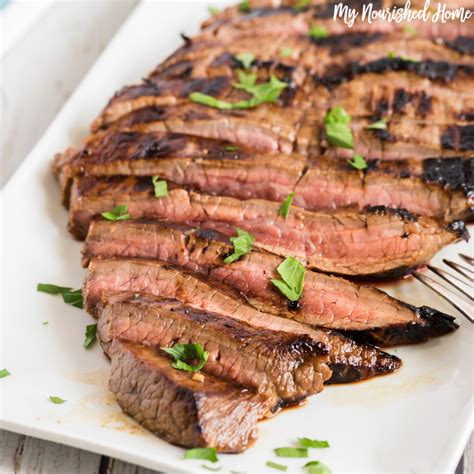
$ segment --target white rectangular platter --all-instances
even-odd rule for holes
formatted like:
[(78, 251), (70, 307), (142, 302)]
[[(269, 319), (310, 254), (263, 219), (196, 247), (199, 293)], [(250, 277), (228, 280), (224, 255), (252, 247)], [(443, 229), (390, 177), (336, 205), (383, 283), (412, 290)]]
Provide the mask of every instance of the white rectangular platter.
[[(151, 435), (121, 413), (107, 389), (109, 364), (98, 345), (87, 351), (82, 346), (85, 326), (93, 321), (85, 312), (65, 305), (59, 298), (35, 292), (38, 281), (79, 288), (84, 274), (80, 266), (80, 243), (73, 240), (66, 231), (66, 211), (61, 207), (58, 186), (49, 170), (51, 157), (72, 143), (78, 143), (87, 131), (89, 124), (113, 93), (123, 85), (137, 81), (182, 43), (178, 33), (195, 34), (201, 20), (208, 15), (206, 2), (159, 2), (140, 4), (105, 51), (44, 136), (3, 190), (2, 201), (1, 368), (8, 368), (12, 375), (0, 381), (1, 428), (101, 453), (164, 472), (186, 472), (202, 470), (202, 462), (182, 460), (184, 450), (170, 445)], [(265, 464), (268, 459), (289, 465), (289, 472), (304, 472), (301, 466), (308, 460), (278, 460), (273, 453), (273, 448), (293, 445), (299, 436), (330, 440), (331, 448), (312, 452), (311, 458), (323, 461), (335, 472), (453, 472), (472, 428), (473, 400), (473, 327), (459, 316), (460, 329), (456, 333), (421, 345), (392, 349), (403, 360), (404, 366), (398, 373), (359, 384), (329, 387), (301, 408), (285, 411), (277, 417), (260, 424), (260, 437), (256, 445), (242, 455), (221, 455), (222, 472), (273, 472)], [(428, 304), (453, 315), (454, 309), (411, 278), (400, 284), (383, 286), (391, 294), (417, 305)], [(472, 252), (472, 245), (460, 243), (444, 250), (434, 261), (444, 256), (455, 258), (457, 251)], [(47, 398), (55, 394), (68, 401), (61, 405), (52, 404)]]

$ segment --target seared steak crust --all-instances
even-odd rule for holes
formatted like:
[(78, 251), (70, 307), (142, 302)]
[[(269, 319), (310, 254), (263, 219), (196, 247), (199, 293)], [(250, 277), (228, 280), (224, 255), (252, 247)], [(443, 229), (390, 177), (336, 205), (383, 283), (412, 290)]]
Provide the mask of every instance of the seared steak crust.
[(158, 259), (203, 274), (228, 285), (243, 294), (252, 305), (266, 312), (311, 325), (349, 332), (360, 340), (384, 346), (425, 341), (430, 338), (450, 332), (457, 327), (451, 317), (427, 308), (414, 308), (372, 287), (355, 284), (343, 279), (314, 272), (306, 272), (304, 291), (297, 310), (288, 308), (287, 300), (271, 285), (270, 278), (278, 278), (275, 269), (282, 262), (281, 258), (270, 254), (254, 251), (231, 264), (224, 264), (223, 260), (233, 249), (227, 237), (215, 232), (151, 221), (117, 223), (98, 220), (92, 223), (83, 249), (84, 265), (88, 264), (91, 258), (136, 257)]
[(209, 375), (201, 375), (202, 380), (195, 380), (192, 374), (171, 368), (171, 360), (149, 348), (116, 339), (111, 346), (110, 353), (112, 363), (109, 389), (114, 395), (122, 410), (150, 431), (169, 442), (184, 447), (215, 447), (219, 452), (230, 453), (238, 453), (244, 451), (254, 443), (259, 432), (256, 426), (262, 404), (260, 396), (247, 389), (233, 385)]
[[(143, 293), (161, 297), (177, 299), (187, 306), (233, 319), (261, 329), (309, 336), (320, 348), (329, 347), (329, 366), (334, 373), (328, 383), (359, 380), (395, 370), (402, 364), (399, 359), (368, 345), (357, 343), (339, 334), (316, 328), (312, 328), (300, 323), (257, 310), (243, 299), (240, 294), (228, 286), (221, 285), (213, 279), (208, 279), (161, 262), (135, 259), (120, 259), (102, 260), (96, 259), (89, 265), (88, 274), (84, 287), (84, 293), (86, 308), (91, 314), (96, 315), (111, 296), (124, 292)], [(326, 364), (327, 356), (321, 354), (318, 371), (323, 382), (331, 376)]]

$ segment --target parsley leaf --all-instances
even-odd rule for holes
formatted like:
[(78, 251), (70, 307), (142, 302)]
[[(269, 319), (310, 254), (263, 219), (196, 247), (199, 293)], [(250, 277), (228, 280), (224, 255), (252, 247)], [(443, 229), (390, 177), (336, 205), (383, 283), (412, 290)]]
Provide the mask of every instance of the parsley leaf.
[(118, 205), (113, 208), (109, 213), (109, 211), (101, 213), (102, 216), (106, 219), (112, 221), (126, 220), (130, 219), (130, 215), (128, 213), (128, 206), (126, 205)]
[(225, 146), (225, 148), (224, 148), (226, 151), (233, 152), (240, 150), (241, 149), (237, 146), (229, 145), (231, 146)]
[(387, 56), (390, 59), (394, 59), (395, 57), (395, 53), (392, 51), (388, 51)]
[(328, 37), (329, 34), (327, 28), (324, 26), (319, 26), (314, 23), (313, 22), (310, 29), (308, 34), (310, 38), (318, 39), (322, 39)]
[(332, 471), (324, 464), (319, 461), (311, 461), (304, 465), (304, 468), (308, 469), (307, 470), (308, 474), (332, 474)]
[(342, 106), (337, 106), (329, 111), (324, 118), (324, 123), (326, 127), (326, 133), (329, 143), (334, 146), (343, 148), (354, 149), (354, 144), (352, 132), (349, 126), (351, 119), (350, 115), (345, 110)]
[[(178, 343), (171, 348), (161, 348), (162, 350), (173, 357), (175, 361), (172, 365), (173, 368), (189, 372), (198, 372), (206, 363), (209, 355), (207, 351), (204, 351), (203, 347), (198, 343), (192, 344), (182, 344)], [(193, 361), (198, 361), (197, 365), (191, 365), (188, 363)]]
[(329, 447), (329, 445), (328, 441), (315, 440), (308, 438), (304, 437), (302, 438), (298, 438), (298, 442), (302, 447), (311, 448), (325, 448)]
[(356, 169), (361, 170), (365, 169), (367, 168), (367, 164), (364, 158), (359, 154), (354, 154), (353, 161), (348, 160), (348, 163)]
[(57, 404), (62, 404), (66, 402), (67, 401), (61, 398), (62, 397), (54, 396), (50, 396), (49, 399), (52, 403)]
[(289, 47), (285, 47), (281, 49), (279, 53), (282, 58), (285, 58), (291, 56), (293, 52), (293, 49)]
[(267, 461), (266, 464), (266, 466), (282, 471), (287, 471), (288, 467), (287, 466), (272, 462), (273, 461)]
[(295, 192), (292, 192), (285, 198), (280, 207), (278, 212), (279, 216), (283, 217), (285, 219), (288, 217), (291, 205), (295, 195)]
[(298, 0), (298, 1), (294, 6), (294, 8), (296, 11), (300, 11), (304, 9), (309, 5), (310, 1), (311, 0)]
[(37, 291), (42, 292), (53, 295), (61, 295), (65, 303), (73, 306), (82, 310), (83, 306), (83, 298), (81, 289), (74, 290), (68, 287), (63, 287), (51, 284), (38, 283), (37, 287)]
[(252, 53), (248, 52), (246, 53), (242, 53), (235, 55), (235, 59), (237, 59), (242, 65), (245, 69), (249, 69), (254, 61), (255, 59), (254, 55)]
[(277, 456), (282, 457), (300, 458), (304, 458), (308, 457), (308, 450), (309, 449), (305, 448), (283, 447), (281, 448), (277, 448), (274, 450)]
[(95, 343), (96, 339), (97, 328), (97, 324), (86, 325), (85, 338), (83, 345), (87, 350), (89, 348)]
[(167, 182), (164, 180), (159, 180), (159, 176), (152, 176), (152, 185), (153, 183), (155, 197), (165, 197), (168, 195), (168, 191)]
[(234, 252), (230, 255), (224, 259), (224, 263), (228, 264), (233, 262), (237, 260), (251, 251), (252, 245), (255, 240), (255, 237), (239, 228), (236, 228), (237, 236), (235, 237), (231, 237), (230, 240), (234, 247)]
[(247, 74), (239, 70), (239, 77), (240, 83), (234, 83), (233, 87), (243, 90), (252, 95), (251, 99), (246, 99), (233, 103), (215, 98), (209, 95), (198, 92), (194, 92), (189, 95), (189, 99), (194, 102), (223, 110), (242, 109), (255, 107), (263, 103), (270, 102), (276, 102), (282, 91), (287, 85), (285, 82), (281, 81), (273, 75), (267, 83), (255, 84), (256, 76), (253, 74)]
[(251, 9), (249, 0), (243, 0), (239, 5), (239, 10), (242, 12), (250, 12)]
[(195, 459), (206, 460), (214, 463), (218, 461), (217, 452), (216, 448), (209, 447), (207, 448), (195, 448), (187, 450), (184, 456), (184, 459)]
[(1, 370), (0, 371), (0, 379), (3, 378), (4, 378), (11, 375), (11, 374), (6, 368)]
[(280, 291), (284, 295), (291, 301), (298, 301), (302, 295), (305, 275), (305, 269), (302, 263), (292, 257), (287, 257), (276, 269), (281, 277), (281, 280), (272, 279), (271, 281)]
[(368, 130), (382, 130), (387, 129), (387, 123), (385, 119), (381, 119), (370, 124), (365, 128)]

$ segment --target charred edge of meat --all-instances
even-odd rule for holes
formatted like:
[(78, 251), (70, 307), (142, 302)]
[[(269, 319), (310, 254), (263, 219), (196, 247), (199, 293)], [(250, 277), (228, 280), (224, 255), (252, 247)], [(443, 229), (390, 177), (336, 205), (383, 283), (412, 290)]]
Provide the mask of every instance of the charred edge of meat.
[(381, 205), (376, 206), (367, 206), (363, 209), (368, 213), (371, 213), (379, 215), (393, 215), (399, 217), (403, 220), (407, 222), (417, 222), (417, 217), (406, 209), (400, 208), (391, 208)]
[(290, 13), (293, 15), (299, 14), (298, 10), (290, 6), (280, 6), (275, 8), (269, 7), (265, 7), (251, 8), (250, 12), (246, 13), (242, 16), (245, 20), (249, 20), (257, 18), (261, 18), (274, 16), (283, 13)]
[(331, 53), (336, 54), (342, 53), (356, 47), (361, 47), (377, 41), (384, 36), (379, 32), (374, 33), (360, 32), (355, 33), (350, 33), (339, 35), (331, 35), (324, 38), (311, 38), (311, 41), (321, 47), (326, 47), (330, 49)]
[(467, 242), (470, 238), (470, 235), (468, 230), (464, 222), (464, 221), (457, 220), (452, 222), (447, 225), (448, 229), (454, 233), (458, 238), (463, 240)]
[(369, 274), (359, 275), (351, 275), (335, 273), (332, 275), (339, 277), (349, 279), (353, 281), (362, 281), (375, 282), (382, 281), (399, 279), (411, 274), (419, 267), (413, 266), (402, 265), (402, 266), (388, 270), (378, 272)]
[(465, 126), (451, 126), (446, 129), (442, 135), (441, 140), (441, 145), (443, 149), (447, 149), (463, 151), (469, 151), (474, 150), (474, 125), (469, 125)]
[(426, 182), (440, 184), (450, 189), (463, 189), (467, 194), (474, 193), (474, 159), (466, 159), (454, 157), (452, 158), (431, 158), (423, 160), (423, 170), (421, 178)]
[(426, 306), (416, 307), (400, 301), (400, 303), (416, 313), (420, 319), (420, 322), (414, 321), (407, 324), (394, 325), (384, 328), (375, 328), (371, 330), (361, 331), (344, 331), (345, 335), (359, 342), (377, 345), (392, 346), (403, 344), (412, 344), (425, 342), (435, 337), (438, 337), (455, 331), (459, 326), (454, 322), (456, 318)]
[(445, 45), (462, 54), (474, 55), (474, 36), (460, 36), (451, 41), (447, 41)]
[(420, 76), (429, 78), (431, 80), (441, 80), (447, 82), (452, 81), (460, 71), (464, 72), (469, 75), (474, 74), (474, 67), (458, 65), (442, 61), (425, 60), (417, 62), (404, 59), (398, 57), (392, 58), (387, 57), (364, 64), (353, 62), (346, 66), (335, 68), (327, 74), (321, 77), (316, 77), (315, 80), (330, 89), (344, 82), (351, 80), (357, 75), (367, 73), (375, 73), (380, 74), (392, 71), (403, 71), (412, 72)]

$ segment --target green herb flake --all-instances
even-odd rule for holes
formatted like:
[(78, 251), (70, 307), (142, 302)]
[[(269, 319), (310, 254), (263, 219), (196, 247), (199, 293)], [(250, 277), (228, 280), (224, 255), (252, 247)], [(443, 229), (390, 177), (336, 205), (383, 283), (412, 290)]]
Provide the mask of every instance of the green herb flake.
[(204, 464), (201, 466), (205, 469), (216, 472), (220, 471), (222, 468), (221, 466), (215, 467), (209, 466)]
[(239, 5), (239, 10), (242, 12), (246, 13), (250, 12), (251, 9), (249, 0), (243, 0)]
[(349, 126), (351, 119), (351, 117), (342, 106), (337, 106), (329, 111), (324, 118), (324, 122), (326, 129), (326, 133), (329, 143), (334, 146), (337, 147), (352, 149), (354, 148), (354, 144), (352, 132)]
[[(182, 344), (178, 343), (171, 348), (162, 347), (161, 349), (168, 354), (172, 356), (175, 361), (172, 365), (173, 368), (189, 372), (197, 372), (205, 365), (208, 359), (208, 354), (199, 343), (191, 344)], [(190, 365), (191, 362), (197, 362), (197, 365)]]
[(10, 376), (12, 374), (5, 368), (0, 370), (0, 379), (3, 378)]
[(308, 449), (306, 448), (284, 447), (280, 447), (282, 448), (277, 448), (274, 450), (275, 452), (278, 457), (299, 458), (307, 458), (308, 456)]
[(327, 448), (330, 446), (328, 442), (328, 441), (317, 440), (304, 437), (302, 438), (298, 438), (298, 442), (300, 446), (308, 448)]
[(282, 58), (290, 57), (293, 53), (293, 49), (290, 47), (285, 47), (281, 48), (279, 53)]
[(255, 84), (256, 79), (256, 75), (252, 74), (247, 74), (243, 71), (239, 71), (239, 83), (233, 83), (233, 87), (243, 90), (252, 95), (251, 99), (246, 99), (233, 103), (218, 99), (209, 95), (198, 92), (194, 92), (189, 95), (189, 99), (194, 102), (223, 110), (242, 109), (252, 108), (264, 103), (275, 103), (283, 90), (288, 85), (273, 75), (267, 83)]
[(267, 461), (266, 464), (266, 466), (282, 471), (287, 471), (288, 467), (284, 465), (272, 462), (273, 461)]
[(402, 28), (405, 33), (412, 35), (417, 35), (418, 33), (417, 29), (410, 25), (403, 25), (403, 27)]
[(364, 158), (359, 154), (355, 154), (353, 158), (353, 161), (348, 160), (348, 163), (356, 169), (361, 170), (363, 170), (367, 168), (367, 164)]
[(295, 195), (295, 192), (292, 192), (285, 198), (280, 207), (278, 212), (279, 216), (283, 217), (285, 220), (288, 216), (290, 211), (291, 205)]
[(52, 284), (39, 283), (37, 286), (37, 291), (53, 295), (61, 295), (65, 303), (73, 306), (82, 310), (83, 306), (83, 301), (82, 290), (80, 289), (75, 290), (69, 287), (63, 287)]
[(307, 473), (310, 474), (332, 474), (332, 472), (326, 465), (319, 461), (311, 461), (304, 465), (304, 468), (307, 469)]
[(126, 220), (130, 219), (130, 216), (128, 212), (128, 206), (126, 205), (117, 205), (111, 210), (113, 211), (102, 212), (101, 215), (106, 219), (111, 221), (115, 221)]
[(50, 323), (48, 321), (44, 321), (43, 320), (42, 325), (47, 325)]
[(305, 269), (302, 263), (292, 257), (287, 257), (276, 269), (281, 277), (281, 280), (272, 279), (271, 281), (289, 301), (298, 301), (302, 294), (304, 285)]
[(66, 402), (67, 401), (61, 398), (62, 397), (54, 396), (50, 396), (49, 399), (52, 403), (57, 404), (62, 404)]
[(228, 264), (233, 262), (237, 260), (244, 255), (248, 254), (252, 249), (252, 245), (255, 240), (254, 236), (250, 234), (239, 228), (236, 228), (237, 237), (230, 237), (230, 241), (233, 245), (235, 251), (224, 259), (224, 263)]
[(194, 459), (205, 460), (213, 463), (218, 462), (217, 452), (216, 448), (209, 447), (207, 448), (196, 448), (190, 449), (185, 452), (184, 459)]
[(245, 69), (250, 69), (255, 59), (255, 57), (252, 53), (248, 52), (245, 52), (247, 53), (240, 53), (236, 55), (235, 54), (235, 59), (237, 59), (242, 65)]
[(301, 11), (303, 10), (309, 5), (310, 1), (311, 0), (298, 0), (298, 2), (294, 5), (294, 9), (297, 11)]
[(225, 150), (231, 152), (239, 151), (241, 149), (237, 146), (225, 146)]
[(392, 51), (388, 51), (387, 56), (390, 59), (394, 59), (396, 57), (394, 52)]
[(154, 190), (154, 193), (155, 197), (159, 198), (160, 197), (164, 197), (168, 196), (168, 189), (167, 182), (164, 180), (160, 180), (158, 176), (152, 176), (152, 182)]
[(83, 344), (84, 348), (88, 349), (94, 344), (96, 340), (97, 328), (97, 324), (86, 325), (85, 338), (84, 342)]
[(218, 8), (211, 6), (207, 8), (209, 9), (208, 10), (211, 15), (214, 16), (220, 13), (220, 10)]
[(318, 39), (322, 39), (327, 38), (329, 34), (327, 28), (324, 26), (318, 26), (317, 24), (313, 23), (310, 29), (308, 34), (310, 38)]
[(421, 62), (421, 60), (410, 57), (405, 55), (402, 55), (400, 56), (402, 60), (410, 62), (417, 63)]
[(385, 119), (381, 119), (370, 124), (365, 128), (368, 130), (383, 130), (387, 129), (387, 123)]

